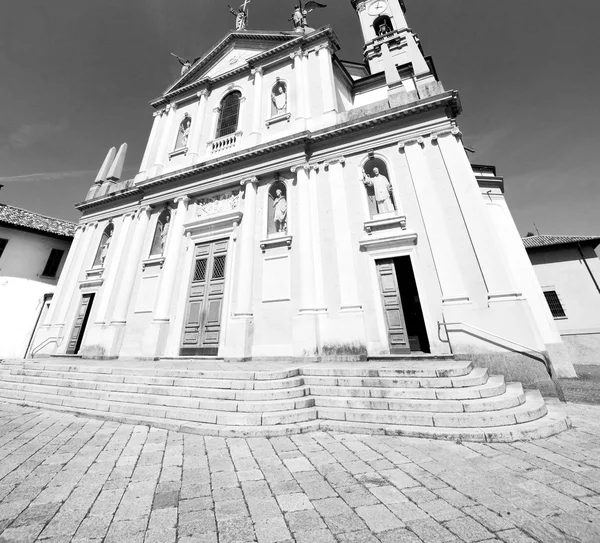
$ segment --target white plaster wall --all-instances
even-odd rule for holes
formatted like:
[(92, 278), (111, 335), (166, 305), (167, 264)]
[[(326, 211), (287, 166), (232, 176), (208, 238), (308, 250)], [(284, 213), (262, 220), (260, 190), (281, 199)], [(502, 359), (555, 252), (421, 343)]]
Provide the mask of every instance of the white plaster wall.
[[(586, 331), (600, 332), (600, 294), (595, 286), (576, 246), (571, 246), (554, 247), (529, 251), (529, 255), (540, 284), (543, 290), (549, 289), (556, 290), (568, 318), (555, 320), (556, 325), (560, 333), (574, 333)], [(600, 262), (591, 248), (584, 248), (587, 263), (596, 277), (597, 281), (600, 285)]]

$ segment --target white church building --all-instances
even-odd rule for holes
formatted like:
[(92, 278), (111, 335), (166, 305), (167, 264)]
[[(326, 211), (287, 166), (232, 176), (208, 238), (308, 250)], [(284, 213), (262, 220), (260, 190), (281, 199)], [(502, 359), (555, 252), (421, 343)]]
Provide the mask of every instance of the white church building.
[(341, 61), (338, 41), (332, 28), (261, 31), (245, 29), (244, 21), (191, 66), (153, 102), (153, 124), (140, 168), (134, 179), (120, 180), (126, 148), (111, 151), (84, 201), (76, 206), (83, 214), (56, 293), (34, 342), (47, 345), (36, 356), (67, 355), (105, 359), (214, 357), (226, 360), (374, 360), (407, 355), (456, 355), (533, 387), (548, 388), (549, 376), (574, 377), (573, 366), (548, 307), (505, 200), (503, 181), (491, 170), (470, 165), (456, 117), (463, 111), (457, 91), (445, 89), (421, 43), (406, 22), (404, 3), (398, 0), (351, 0), (363, 32), (365, 65)]

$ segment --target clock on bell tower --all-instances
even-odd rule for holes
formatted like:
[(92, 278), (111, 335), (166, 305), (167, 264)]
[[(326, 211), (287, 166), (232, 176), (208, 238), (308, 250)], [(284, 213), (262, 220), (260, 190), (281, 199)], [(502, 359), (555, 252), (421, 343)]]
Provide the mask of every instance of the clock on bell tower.
[(417, 37), (408, 26), (405, 15), (406, 11), (404, 0), (351, 0), (352, 5), (358, 14), (365, 44), (364, 49), (364, 56), (372, 74), (385, 73), (386, 81), (391, 90), (403, 86), (407, 92), (413, 93), (420, 97), (419, 84), (430, 84), (435, 78), (432, 68), (425, 57)]

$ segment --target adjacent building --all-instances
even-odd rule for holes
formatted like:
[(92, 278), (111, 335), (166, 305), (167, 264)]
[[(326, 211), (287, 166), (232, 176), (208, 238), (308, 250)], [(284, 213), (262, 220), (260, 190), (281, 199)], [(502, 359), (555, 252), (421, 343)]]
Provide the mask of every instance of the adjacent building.
[(590, 236), (546, 235), (533, 235), (522, 239), (540, 284), (551, 314), (573, 361), (578, 364), (587, 364), (600, 365), (600, 260), (595, 250), (600, 244), (600, 237)]
[(45, 314), (64, 266), (77, 225), (66, 221), (45, 216), (4, 204), (0, 204), (0, 358), (22, 358), (31, 353), (31, 342), (36, 324)]
[(70, 257), (51, 306), (36, 337), (37, 355), (61, 354), (111, 358), (164, 358), (206, 356), (237, 360), (260, 359), (377, 359), (387, 355), (456, 354), (533, 387), (548, 381), (546, 363), (555, 376), (574, 376), (571, 360), (551, 317), (504, 198), (502, 181), (488, 166), (474, 171), (467, 157), (457, 119), (463, 109), (457, 91), (445, 89), (430, 58), (406, 21), (404, 2), (353, 0), (347, 4), (360, 20), (365, 60), (363, 65), (341, 61), (338, 40), (331, 26), (280, 31), (246, 29), (244, 20), (178, 78), (153, 103), (153, 124), (140, 168), (134, 179), (120, 180), (126, 147), (110, 151), (84, 202), (76, 206), (83, 213)]

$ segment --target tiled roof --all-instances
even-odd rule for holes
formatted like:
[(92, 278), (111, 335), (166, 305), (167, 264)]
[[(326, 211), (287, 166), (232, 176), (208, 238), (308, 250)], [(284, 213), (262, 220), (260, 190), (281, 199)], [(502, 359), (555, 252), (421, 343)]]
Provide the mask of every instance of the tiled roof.
[(600, 237), (594, 236), (581, 236), (559, 235), (536, 235), (523, 238), (523, 242), (526, 249), (560, 245), (582, 242), (593, 242), (597, 245), (600, 244)]
[(0, 225), (10, 225), (55, 235), (70, 237), (74, 236), (77, 225), (73, 223), (59, 219), (49, 217), (25, 210), (0, 203)]

